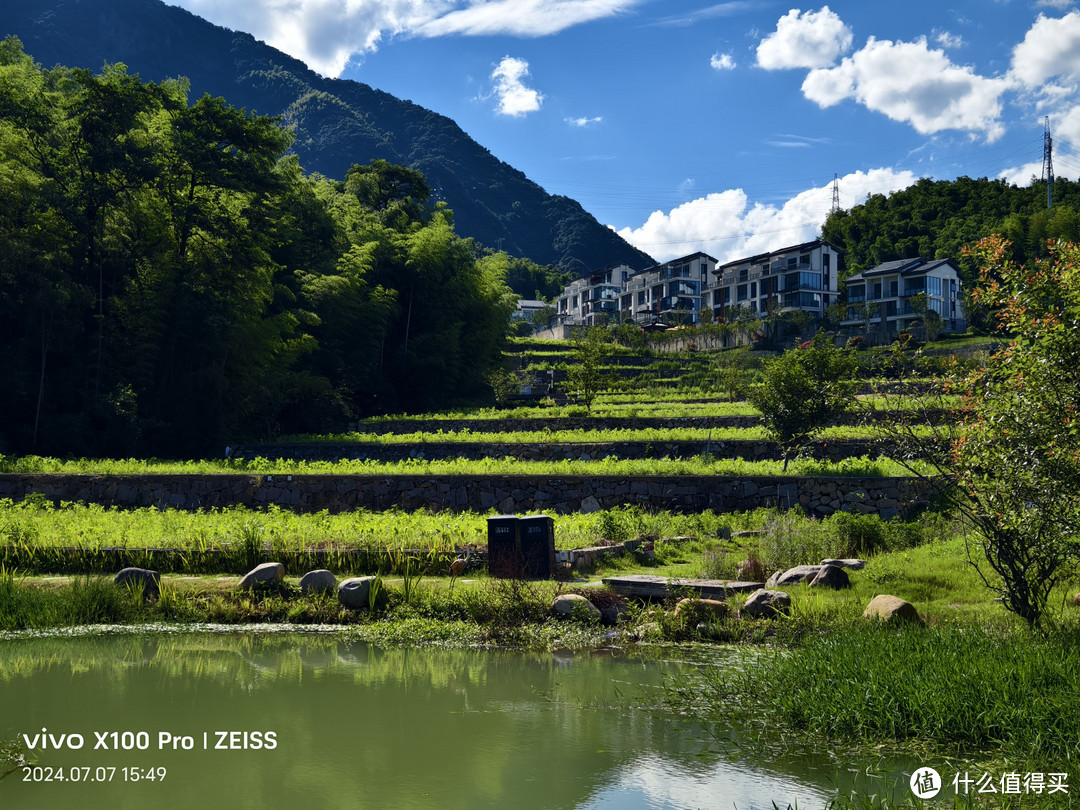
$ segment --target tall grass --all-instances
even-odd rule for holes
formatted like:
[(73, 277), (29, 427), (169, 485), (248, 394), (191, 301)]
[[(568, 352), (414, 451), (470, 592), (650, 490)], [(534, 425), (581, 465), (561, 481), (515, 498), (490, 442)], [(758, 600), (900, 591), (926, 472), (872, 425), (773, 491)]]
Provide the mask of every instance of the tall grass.
[[(114, 571), (125, 565), (138, 565), (166, 572), (202, 573), (219, 572), (237, 573), (269, 558), (285, 562), (289, 570), (326, 567), (339, 571), (385, 570), (387, 574), (444, 574), (454, 554), (470, 544), (485, 545), (488, 514), (391, 510), (384, 512), (296, 513), (276, 507), (258, 511), (242, 507), (190, 511), (147, 508), (125, 509), (78, 503), (55, 505), (39, 497), (23, 501), (0, 500), (0, 563), (27, 572), (73, 573)], [(566, 549), (621, 542), (641, 534), (711, 538), (756, 525), (761, 520), (753, 514), (648, 512), (635, 505), (592, 513), (560, 516), (555, 525), (556, 547)]]
[(132, 621), (141, 614), (142, 595), (131, 590), (117, 587), (107, 579), (91, 577), (79, 577), (68, 587), (61, 588), (27, 587), (18, 582), (12, 572), (0, 568), (0, 629), (5, 631), (79, 625), (124, 623)]
[(156, 475), (207, 475), (230, 474), (273, 475), (334, 475), (379, 476), (389, 475), (464, 476), (482, 475), (565, 476), (613, 475), (618, 476), (831, 476), (904, 477), (912, 474), (906, 467), (886, 457), (860, 456), (835, 462), (802, 458), (791, 461), (786, 472), (781, 461), (753, 461), (694, 457), (687, 459), (620, 459), (612, 457), (594, 461), (559, 460), (555, 461), (528, 461), (506, 458), (424, 460), (415, 459), (393, 462), (362, 460), (316, 461), (266, 458), (181, 461), (126, 459), (80, 459), (64, 460), (31, 456), (17, 458), (0, 456), (0, 473), (33, 474)]
[(823, 635), (813, 635), (794, 650), (772, 651), (758, 656), (750, 668), (703, 671), (693, 684), (681, 684), (668, 691), (674, 704), (703, 711), (712, 724), (736, 722), (763, 723), (780, 734), (795, 732), (799, 737), (873, 745), (884, 742), (928, 743), (941, 752), (963, 756), (1003, 757), (1015, 768), (1028, 764), (1041, 771), (1068, 771), (1080, 752), (1080, 629), (1062, 630), (1043, 639), (1021, 630), (1003, 632), (971, 626), (881, 627), (859, 621)]

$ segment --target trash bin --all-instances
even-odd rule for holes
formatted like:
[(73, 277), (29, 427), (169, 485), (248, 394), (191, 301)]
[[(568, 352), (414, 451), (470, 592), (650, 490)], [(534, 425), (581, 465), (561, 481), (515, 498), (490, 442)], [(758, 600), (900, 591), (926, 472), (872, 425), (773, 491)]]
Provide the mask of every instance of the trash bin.
[(554, 518), (540, 514), (523, 516), (518, 521), (518, 532), (524, 576), (531, 579), (550, 579), (555, 569), (555, 553)]
[(522, 578), (525, 568), (521, 556), (518, 528), (519, 518), (514, 515), (497, 515), (487, 518), (488, 549), (487, 554), (488, 569), (491, 576), (501, 578)]
[(489, 573), (492, 577), (523, 579), (548, 579), (552, 577), (555, 567), (554, 519), (545, 515), (532, 515), (521, 517), (510, 515), (496, 515), (488, 518), (488, 550), (487, 557)]

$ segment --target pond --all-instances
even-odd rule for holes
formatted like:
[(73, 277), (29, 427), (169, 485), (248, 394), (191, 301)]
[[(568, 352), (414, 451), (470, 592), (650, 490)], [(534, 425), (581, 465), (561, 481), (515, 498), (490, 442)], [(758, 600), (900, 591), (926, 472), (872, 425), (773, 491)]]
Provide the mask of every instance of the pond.
[(52, 807), (267, 808), (321, 807), (442, 808), (724, 808), (822, 807), (834, 792), (839, 765), (825, 755), (762, 764), (726, 747), (724, 751), (694, 723), (653, 708), (662, 678), (687, 671), (688, 662), (645, 660), (621, 653), (533, 654), (502, 650), (457, 650), (378, 647), (334, 633), (256, 632), (168, 632), (14, 637), (0, 642), (0, 741), (25, 737), (34, 748), (35, 767), (0, 779), (0, 808)]

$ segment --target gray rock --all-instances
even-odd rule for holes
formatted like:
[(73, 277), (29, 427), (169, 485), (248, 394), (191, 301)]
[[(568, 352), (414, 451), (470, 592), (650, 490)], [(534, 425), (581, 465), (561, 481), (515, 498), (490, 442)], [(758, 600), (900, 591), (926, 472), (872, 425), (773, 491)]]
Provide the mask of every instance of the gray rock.
[(766, 582), (766, 588), (774, 588), (778, 586), (790, 585), (810, 582), (813, 578), (817, 576), (821, 569), (820, 565), (800, 565), (781, 572), (774, 573)]
[(310, 571), (303, 576), (299, 583), (300, 588), (303, 593), (327, 593), (335, 591), (338, 585), (336, 577), (327, 569), (319, 569)]
[(865, 566), (867, 561), (860, 559), (827, 559), (821, 561), (820, 565), (824, 566), (831, 565), (854, 570), (862, 570)]
[(612, 626), (617, 624), (622, 616), (626, 613), (628, 609), (626, 605), (621, 603), (616, 603), (604, 607), (600, 609), (602, 621), (606, 625)]
[(114, 578), (114, 583), (120, 586), (127, 587), (141, 588), (143, 593), (144, 597), (160, 596), (160, 575), (157, 571), (136, 567), (127, 567), (118, 572)]
[(752, 618), (769, 618), (790, 613), (791, 605), (791, 599), (789, 595), (781, 591), (766, 589), (760, 589), (750, 595), (740, 611), (740, 615)]
[(366, 576), (347, 579), (339, 584), (337, 590), (338, 600), (344, 607), (355, 610), (369, 609), (371, 587), (378, 577), (372, 576)]
[(883, 621), (890, 623), (912, 622), (920, 625), (924, 624), (915, 607), (904, 600), (891, 595), (881, 594), (871, 600), (864, 612), (863, 618)]
[(601, 505), (595, 496), (590, 495), (583, 499), (580, 506), (580, 512), (587, 514), (597, 512), (603, 510)]
[(820, 571), (809, 584), (809, 587), (824, 587), (838, 590), (850, 587), (851, 583), (848, 574), (843, 568), (833, 565), (822, 565)]
[(246, 574), (240, 581), (239, 586), (242, 589), (249, 589), (253, 587), (257, 584), (283, 580), (285, 570), (283, 563), (273, 562), (267, 562), (257, 566)]
[(554, 599), (551, 609), (552, 614), (560, 618), (576, 618), (591, 622), (601, 622), (603, 613), (584, 596), (577, 594), (561, 594)]

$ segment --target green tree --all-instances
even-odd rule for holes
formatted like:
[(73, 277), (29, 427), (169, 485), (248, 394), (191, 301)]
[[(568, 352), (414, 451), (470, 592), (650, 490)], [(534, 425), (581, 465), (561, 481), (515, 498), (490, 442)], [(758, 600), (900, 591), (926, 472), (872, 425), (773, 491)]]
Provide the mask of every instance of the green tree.
[(573, 341), (572, 361), (567, 368), (567, 388), (590, 413), (596, 397), (600, 392), (610, 386), (612, 379), (611, 374), (603, 368), (603, 361), (610, 355), (611, 345), (608, 341), (608, 333), (604, 328), (595, 326), (585, 328), (576, 335)]
[(983, 270), (976, 298), (999, 311), (999, 324), (1015, 338), (968, 380), (968, 416), (952, 447), (951, 497), (974, 527), (989, 572), (978, 566), (986, 584), (999, 591), (1004, 605), (1036, 629), (1042, 626), (1050, 592), (1080, 557), (1080, 377), (1075, 370), (1080, 367), (1080, 247), (1070, 243), (1057, 243), (1048, 258), (1022, 267), (1011, 260), (1008, 242), (996, 237), (982, 241), (974, 251)]
[(823, 332), (819, 332), (812, 340), (765, 363), (762, 370), (762, 381), (750, 389), (748, 399), (761, 413), (766, 430), (782, 447), (785, 472), (792, 452), (811, 440), (814, 433), (853, 404), (852, 388), (856, 362), (849, 350), (837, 348)]

